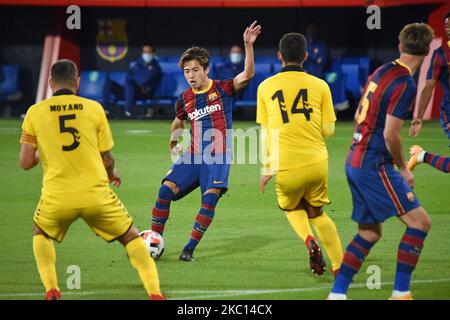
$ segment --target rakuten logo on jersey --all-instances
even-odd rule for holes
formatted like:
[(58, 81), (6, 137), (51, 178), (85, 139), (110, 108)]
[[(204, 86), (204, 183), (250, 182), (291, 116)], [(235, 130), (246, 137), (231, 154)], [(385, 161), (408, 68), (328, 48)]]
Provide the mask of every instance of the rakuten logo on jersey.
[(198, 120), (216, 111), (220, 111), (222, 110), (222, 106), (219, 104), (214, 104), (216, 105), (212, 105), (208, 106), (208, 105), (202, 109), (197, 109), (194, 111), (190, 113), (188, 113), (188, 116), (191, 121), (194, 120)]

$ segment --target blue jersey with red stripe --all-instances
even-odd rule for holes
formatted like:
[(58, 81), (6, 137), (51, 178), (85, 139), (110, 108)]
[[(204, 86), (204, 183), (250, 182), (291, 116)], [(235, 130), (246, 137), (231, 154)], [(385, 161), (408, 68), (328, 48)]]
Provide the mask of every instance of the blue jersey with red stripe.
[(427, 74), (427, 80), (431, 79), (437, 81), (441, 86), (443, 88), (444, 94), (443, 100), (440, 107), (441, 111), (441, 116), (448, 118), (450, 115), (450, 51), (449, 42), (434, 50), (429, 68)]
[(211, 80), (211, 84), (209, 88), (199, 93), (194, 92), (191, 87), (180, 95), (176, 103), (176, 115), (179, 120), (189, 120), (191, 125), (191, 146), (190, 151), (193, 153), (202, 153), (207, 150), (212, 153), (220, 153), (231, 150), (231, 141), (227, 141), (227, 138), (232, 139), (232, 137), (227, 137), (227, 129), (232, 129), (232, 110), (233, 98), (235, 91), (233, 80)]
[(356, 114), (356, 124), (351, 147), (346, 163), (355, 168), (374, 168), (387, 163), (392, 163), (393, 160), (386, 146), (384, 138), (384, 131), (387, 114), (403, 120), (407, 119), (411, 114), (416, 95), (416, 85), (408, 67), (396, 60), (379, 67), (368, 79), (364, 89), (364, 93), (359, 104)]

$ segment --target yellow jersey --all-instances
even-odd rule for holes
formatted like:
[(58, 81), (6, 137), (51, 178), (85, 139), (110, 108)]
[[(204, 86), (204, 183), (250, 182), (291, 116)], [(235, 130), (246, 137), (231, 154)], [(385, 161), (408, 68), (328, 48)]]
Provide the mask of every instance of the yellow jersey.
[(68, 90), (63, 89), (56, 92), (54, 96), (31, 106), (27, 112), (22, 127), (21, 143), (28, 143), (38, 148), (43, 172), (42, 201), (67, 208), (79, 208), (97, 205), (103, 201), (109, 192), (109, 180), (101, 157), (101, 153), (112, 149), (114, 143), (109, 125), (103, 107), (97, 102), (77, 96)]
[(288, 66), (283, 68), (281, 72), (265, 80), (259, 85), (257, 95), (257, 123), (261, 124), (261, 130), (267, 129), (267, 145), (263, 146), (267, 161), (263, 161), (265, 169), (274, 172), (312, 165), (329, 158), (323, 135), (323, 128), (328, 124), (336, 122), (336, 118), (330, 89), (326, 82), (305, 72), (298, 66)]

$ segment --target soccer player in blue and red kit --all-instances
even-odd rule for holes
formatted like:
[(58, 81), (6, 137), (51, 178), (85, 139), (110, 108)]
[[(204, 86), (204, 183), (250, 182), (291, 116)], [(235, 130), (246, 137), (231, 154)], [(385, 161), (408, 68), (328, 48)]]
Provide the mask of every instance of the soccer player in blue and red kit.
[[(398, 248), (396, 273), (393, 292), (390, 299), (399, 300), (411, 300), (410, 283), (412, 273), (416, 266), (426, 237), (431, 225), (431, 220), (413, 193), (414, 176), (407, 168), (403, 157), (400, 131), (404, 121), (411, 113), (416, 95), (416, 85), (412, 76), (420, 66), (429, 49), (429, 45), (433, 37), (433, 30), (425, 23), (414, 23), (405, 26), (399, 36), (399, 44), (400, 58), (378, 68), (368, 79), (355, 116), (356, 124), (351, 148), (346, 161), (346, 175), (352, 193), (353, 205), (352, 219), (358, 223), (358, 232), (347, 248), (339, 271), (328, 299), (333, 300), (345, 300), (347, 291), (354, 276), (358, 271), (373, 245), (381, 238), (382, 223), (390, 217), (399, 217), (407, 227)], [(394, 169), (394, 165), (398, 166), (398, 171)]]
[(410, 129), (410, 135), (414, 137), (418, 136), (422, 127), (422, 120), (425, 112), (437, 83), (440, 85), (444, 92), (444, 94), (440, 108), (440, 124), (446, 135), (450, 140), (450, 10), (444, 19), (445, 25), (445, 29), (447, 36), (447, 41), (443, 40), (442, 46), (434, 50), (427, 74), (427, 80), (425, 86), (422, 91), (420, 97), (417, 115), (412, 121)]
[(222, 194), (227, 191), (232, 149), (231, 141), (232, 137), (227, 136), (227, 130), (232, 129), (232, 99), (234, 95), (245, 87), (254, 75), (254, 56), (253, 45), (262, 30), (255, 20), (245, 31), (243, 35), (245, 51), (245, 61), (244, 70), (233, 79), (221, 81), (209, 79), (208, 74), (210, 70), (208, 53), (204, 48), (194, 47), (187, 50), (182, 54), (179, 64), (190, 87), (180, 95), (176, 103), (176, 117), (171, 126), (170, 152), (175, 153), (179, 150), (178, 141), (181, 129), (185, 128), (185, 121), (189, 119), (191, 126), (191, 146), (171, 168), (163, 180), (155, 205), (152, 211), (152, 230), (162, 234), (169, 215), (170, 203), (182, 198), (200, 186), (202, 196), (200, 210), (196, 216), (190, 238), (180, 256), (180, 261), (193, 261), (193, 253), (202, 237), (213, 220), (217, 203)]

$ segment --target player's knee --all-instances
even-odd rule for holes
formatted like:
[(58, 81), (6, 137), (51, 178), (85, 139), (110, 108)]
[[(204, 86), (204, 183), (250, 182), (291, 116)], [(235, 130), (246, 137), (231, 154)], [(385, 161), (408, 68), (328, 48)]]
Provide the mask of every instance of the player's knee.
[(131, 226), (127, 232), (119, 238), (118, 239), (119, 242), (124, 246), (125, 246), (131, 241), (139, 237), (139, 234), (137, 230), (134, 226)]
[(431, 219), (425, 210), (421, 207), (409, 212), (405, 215), (406, 220), (404, 220), (409, 228), (419, 229), (420, 230), (424, 232), (428, 232), (431, 228)]
[(164, 186), (168, 187), (173, 193), (175, 195), (179, 192), (179, 188), (178, 187), (175, 183), (171, 181), (165, 180), (162, 185), (160, 189), (160, 192), (164, 192), (167, 193), (167, 190), (165, 190)]
[(422, 215), (421, 222), (421, 230), (428, 233), (431, 228), (431, 224), (432, 224), (430, 216), (423, 210), (424, 214)]
[(220, 197), (222, 193), (222, 189), (216, 188), (212, 188), (207, 190), (206, 191), (203, 195), (210, 194), (214, 194), (218, 197)]
[(382, 230), (380, 226), (376, 225), (370, 225), (369, 227), (360, 225), (358, 233), (362, 238), (371, 243), (374, 244), (380, 240), (382, 236)]

